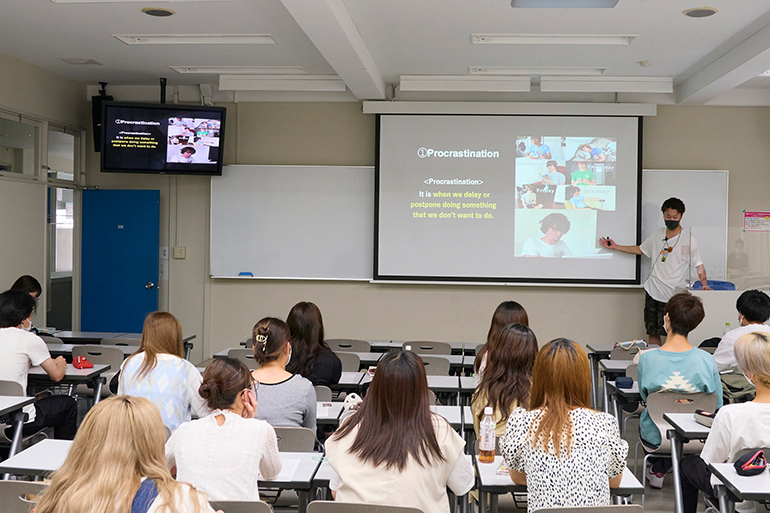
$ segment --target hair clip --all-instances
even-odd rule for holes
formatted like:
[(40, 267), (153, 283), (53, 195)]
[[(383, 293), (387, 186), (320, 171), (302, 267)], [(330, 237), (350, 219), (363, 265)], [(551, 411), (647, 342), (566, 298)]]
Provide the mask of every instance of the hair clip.
[(261, 343), (263, 352), (267, 351), (266, 350), (266, 345), (268, 340), (268, 336), (266, 335), (257, 334), (255, 337), (256, 342)]

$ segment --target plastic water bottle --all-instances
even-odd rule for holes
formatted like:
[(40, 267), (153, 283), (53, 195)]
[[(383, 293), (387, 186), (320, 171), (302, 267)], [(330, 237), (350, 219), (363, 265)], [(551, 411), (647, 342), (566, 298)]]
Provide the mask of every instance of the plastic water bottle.
[(731, 332), (730, 323), (726, 321), (725, 326), (723, 333), (723, 336), (727, 334), (730, 330)]
[(479, 454), (479, 462), (484, 463), (493, 463), (495, 458), (495, 450), (496, 424), (493, 417), (493, 407), (485, 407), (484, 412), (484, 416), (481, 422), (480, 427)]

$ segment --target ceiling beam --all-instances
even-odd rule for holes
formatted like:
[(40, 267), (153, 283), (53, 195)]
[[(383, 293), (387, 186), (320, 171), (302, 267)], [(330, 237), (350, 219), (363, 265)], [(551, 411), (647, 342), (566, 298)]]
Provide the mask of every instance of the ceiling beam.
[(691, 77), (675, 87), (675, 100), (677, 104), (703, 105), (735, 88), (748, 80), (757, 76), (770, 67), (770, 24), (755, 33)]
[(364, 100), (369, 99), (386, 99), (386, 87), (383, 78), (342, 0), (281, 0), (289, 12), (326, 60), (357, 98)]

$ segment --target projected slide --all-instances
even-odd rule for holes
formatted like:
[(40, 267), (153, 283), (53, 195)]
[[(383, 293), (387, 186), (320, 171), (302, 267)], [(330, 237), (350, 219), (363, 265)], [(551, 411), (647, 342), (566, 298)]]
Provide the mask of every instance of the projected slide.
[(636, 237), (638, 212), (638, 118), (483, 116), (407, 116), (384, 115), (380, 117), (378, 188), (377, 279), (443, 279), (513, 281), (555, 281), (597, 283), (630, 283), (636, 280), (637, 261), (634, 257), (604, 250), (597, 242), (602, 235)]

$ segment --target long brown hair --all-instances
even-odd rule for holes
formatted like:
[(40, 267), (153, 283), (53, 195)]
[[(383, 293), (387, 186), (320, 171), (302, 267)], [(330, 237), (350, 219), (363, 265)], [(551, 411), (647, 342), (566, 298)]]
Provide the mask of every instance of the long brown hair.
[[(51, 483), (34, 510), (39, 513), (117, 513), (130, 511), (133, 499), (140, 486), (142, 476), (151, 479), (157, 487), (160, 504), (158, 511), (181, 513), (175, 504), (175, 499), (184, 484), (176, 481), (169, 473), (164, 455), (165, 433), (160, 414), (156, 406), (148, 400), (140, 397), (114, 396), (103, 400), (93, 407), (85, 417), (76, 435), (68, 455), (61, 468), (53, 473)], [(199, 500), (198, 493), (190, 486), (190, 491), (194, 511), (198, 512), (205, 499)]]
[(287, 371), (311, 379), (313, 368), (317, 355), (323, 351), (330, 351), (329, 347), (324, 340), (324, 329), (322, 316), (319, 308), (313, 302), (299, 302), (291, 309), (286, 322), (290, 332), (290, 340), (292, 348), (292, 358), (286, 368)]
[(530, 388), (533, 367), (538, 349), (536, 336), (526, 325), (515, 323), (506, 326), (500, 333), (498, 337), (490, 342), (488, 347), (486, 365), (482, 378), (473, 395), (473, 401), (486, 397), (487, 405), (493, 407), (494, 411), (499, 412), (501, 418), (507, 419), (511, 412), (511, 406), (515, 401), (519, 407), (528, 408)]
[(266, 317), (257, 322), (253, 328), (252, 337), (253, 349), (256, 361), (261, 365), (271, 361), (277, 360), (289, 342), (290, 333), (286, 324), (281, 319), (270, 317)]
[(136, 379), (146, 376), (152, 371), (157, 363), (157, 354), (171, 354), (183, 359), (185, 354), (182, 328), (175, 316), (168, 312), (157, 311), (147, 315), (144, 322), (141, 342), (137, 351), (128, 358), (132, 358), (138, 354), (144, 352), (144, 360), (140, 366), (136, 375)]
[(548, 443), (552, 440), (556, 456), (560, 456), (562, 443), (569, 454), (572, 441), (572, 425), (569, 415), (570, 411), (577, 408), (590, 408), (590, 391), (591, 383), (589, 362), (586, 353), (576, 342), (563, 338), (559, 338), (549, 342), (539, 350), (534, 363), (529, 410), (541, 409), (534, 433), (530, 430), (531, 441), (535, 446), (540, 445), (544, 451), (550, 452)]
[(379, 362), (370, 387), (358, 411), (349, 417), (333, 435), (333, 439), (340, 439), (348, 435), (358, 426), (358, 431), (349, 450), (361, 459), (377, 466), (384, 464), (388, 469), (395, 467), (400, 471), (404, 470), (410, 455), (421, 466), (429, 465), (433, 461), (444, 461), (433, 423), (444, 420), (431, 414), (425, 368), (420, 358), (410, 351), (394, 350), (387, 353)]
[(489, 348), (489, 343), (498, 338), (501, 331), (508, 325), (514, 323), (518, 323), (529, 327), (529, 322), (527, 314), (522, 305), (514, 301), (506, 301), (499, 304), (493, 315), (490, 327), (487, 336), (486, 344), (479, 350), (474, 361), (474, 371), (478, 372), (485, 355)]

